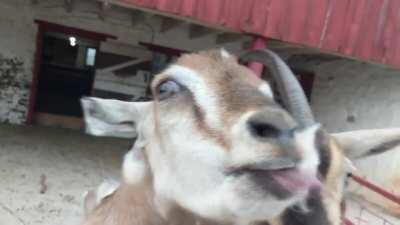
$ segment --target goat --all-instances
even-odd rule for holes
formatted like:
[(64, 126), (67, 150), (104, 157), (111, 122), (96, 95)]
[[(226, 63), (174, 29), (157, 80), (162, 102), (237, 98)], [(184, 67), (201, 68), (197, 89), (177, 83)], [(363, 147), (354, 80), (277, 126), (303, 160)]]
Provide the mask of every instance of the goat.
[[(282, 97), (283, 107), (275, 101), (269, 84), (253, 75), (251, 71), (238, 63), (236, 58), (224, 50), (212, 50), (182, 56), (172, 65), (155, 77), (151, 85), (154, 100), (149, 102), (127, 102), (87, 97), (82, 100), (87, 133), (99, 136), (137, 137), (135, 144), (125, 157), (122, 169), (122, 183), (119, 187), (112, 186), (107, 190), (90, 192), (86, 199), (88, 210), (83, 225), (117, 225), (202, 224), (245, 225), (249, 224), (290, 225), (340, 225), (340, 206), (346, 174), (346, 160), (341, 144), (346, 147), (355, 144), (349, 139), (339, 141), (316, 123), (301, 87), (288, 67), (276, 54), (268, 50), (250, 52), (242, 57), (244, 61), (253, 60), (262, 62), (269, 69)], [(370, 155), (369, 149), (364, 149), (364, 155)]]

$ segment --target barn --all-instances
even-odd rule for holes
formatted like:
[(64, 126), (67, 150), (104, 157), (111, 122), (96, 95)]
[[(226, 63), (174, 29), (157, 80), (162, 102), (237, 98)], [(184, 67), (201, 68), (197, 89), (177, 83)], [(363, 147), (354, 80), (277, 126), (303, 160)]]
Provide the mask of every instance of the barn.
[[(0, 224), (63, 224), (70, 224), (80, 216), (79, 191), (97, 184), (103, 176), (117, 176), (121, 155), (130, 145), (129, 141), (116, 139), (97, 139), (83, 135), (82, 113), (78, 100), (83, 96), (90, 96), (141, 101), (150, 98), (148, 87), (153, 75), (182, 53), (222, 47), (233, 53), (240, 53), (247, 49), (269, 48), (278, 53), (289, 65), (298, 77), (310, 101), (317, 118), (331, 133), (351, 130), (394, 127), (400, 126), (400, 5), (398, 0), (300, 0), (296, 1), (250, 0), (225, 1), (219, 0), (1, 0), (0, 5), (0, 149), (0, 176), (7, 178), (0, 182)], [(399, 224), (400, 207), (357, 184), (353, 184), (353, 191), (371, 199), (366, 205), (350, 203), (349, 218), (357, 224), (379, 224), (384, 210), (386, 224)], [(382, 185), (392, 194), (400, 194), (399, 162), (400, 150), (381, 155), (378, 159), (366, 159), (355, 164), (364, 170), (362, 175), (373, 182)], [(259, 64), (250, 62), (249, 67), (259, 76), (268, 76)], [(384, 202), (371, 212), (368, 206), (375, 202)], [(68, 192), (61, 191), (66, 184), (72, 186)]]

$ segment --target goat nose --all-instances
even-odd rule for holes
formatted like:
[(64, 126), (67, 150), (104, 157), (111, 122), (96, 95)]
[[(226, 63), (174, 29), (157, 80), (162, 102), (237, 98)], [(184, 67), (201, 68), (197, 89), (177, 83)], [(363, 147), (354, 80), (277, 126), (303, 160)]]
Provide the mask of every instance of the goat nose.
[(251, 135), (258, 138), (275, 138), (279, 137), (281, 132), (277, 127), (272, 124), (263, 121), (253, 120), (249, 120), (247, 123), (248, 129)]
[(274, 108), (267, 108), (269, 109), (264, 109), (257, 112), (250, 116), (247, 121), (247, 128), (250, 133), (253, 137), (260, 138), (277, 138), (282, 135), (285, 137), (292, 137), (293, 133), (293, 129), (297, 126), (296, 122), (284, 111), (280, 109)]
[(275, 139), (274, 143), (278, 145), (281, 150), (283, 155), (287, 157), (296, 162), (301, 158), (296, 145), (295, 136), (296, 129), (298, 129), (293, 121), (283, 119), (283, 118), (276, 114), (267, 113), (263, 112), (264, 113), (257, 113), (250, 117), (247, 122), (247, 128), (251, 136), (263, 142), (269, 139)]
[(275, 110), (271, 110), (267, 111), (263, 110), (252, 115), (247, 121), (247, 128), (250, 133), (253, 137), (260, 138), (287, 138), (289, 139), (293, 137), (293, 131), (296, 125), (293, 120), (290, 120), (285, 114), (280, 111)]

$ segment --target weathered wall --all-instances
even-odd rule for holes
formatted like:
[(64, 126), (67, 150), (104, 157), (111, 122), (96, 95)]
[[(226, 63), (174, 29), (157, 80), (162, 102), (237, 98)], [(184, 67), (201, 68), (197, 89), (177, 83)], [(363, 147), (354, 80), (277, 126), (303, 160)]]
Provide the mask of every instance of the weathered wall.
[[(158, 32), (159, 21), (155, 18), (146, 24), (132, 25), (131, 11), (120, 8), (114, 8), (110, 10), (104, 22), (98, 18), (98, 6), (96, 1), (87, 0), (83, 1), (77, 1), (71, 13), (66, 12), (63, 0), (41, 0), (37, 5), (32, 5), (30, 0), (1, 0), (0, 5), (0, 54), (4, 60), (17, 59), (19, 63), (18, 72), (10, 73), (15, 83), (11, 88), (0, 88), (0, 121), (15, 123), (23, 122), (22, 114), (26, 112), (26, 101), (21, 99), (26, 99), (32, 76), (32, 68), (37, 27), (33, 22), (35, 18), (70, 26), (106, 33), (113, 34), (119, 38), (115, 42), (124, 45), (134, 46), (138, 41), (151, 42), (172, 47), (190, 50), (196, 50), (215, 46), (215, 38), (211, 35), (195, 39), (189, 39), (187, 26), (182, 26), (170, 31), (163, 33)], [(317, 75), (313, 91), (312, 102), (317, 118), (331, 131), (339, 131), (355, 129), (400, 126), (400, 118), (396, 115), (400, 110), (399, 101), (400, 91), (397, 91), (400, 83), (400, 75), (398, 71), (383, 69), (383, 68), (362, 63), (356, 63), (345, 60), (341, 60), (314, 66)], [(227, 47), (234, 49), (241, 47), (236, 42)], [(13, 113), (16, 109), (18, 114)], [(4, 76), (2, 71), (0, 76)]]
[(337, 60), (331, 62), (322, 64), (314, 68), (316, 75), (312, 95), (312, 105), (318, 120), (326, 126), (329, 131), (334, 132), (344, 131), (358, 129), (366, 129), (392, 127), (400, 127), (400, 71), (365, 63), (346, 60)]
[(17, 123), (15, 124), (23, 123), (25, 116), (27, 107), (28, 99), (28, 93), (29, 85), (27, 79), (26, 72), (24, 68), (24, 62), (17, 58), (11, 58), (3, 57), (0, 53), (0, 122)]
[[(23, 21), (24, 17), (22, 12), (21, 17), (17, 16), (17, 6), (11, 1), (2, 1), (0, 4), (0, 122), (14, 123), (19, 124), (24, 122), (27, 106), (27, 100), (29, 89), (29, 85), (31, 78), (33, 49), (34, 41), (33, 36), (35, 30), (31, 27), (27, 26)], [(18, 18), (21, 22), (17, 22)]]
[[(104, 21), (99, 19), (98, 13), (99, 9), (98, 2), (94, 0), (74, 1), (73, 11), (69, 13), (65, 9), (63, 0), (41, 0), (36, 4), (32, 4), (32, 0), (2, 0), (0, 3), (0, 54), (4, 60), (18, 59), (18, 72), (7, 72), (14, 84), (7, 88), (0, 88), (0, 122), (2, 121), (19, 124), (24, 122), (24, 118), (27, 110), (27, 105), (26, 100), (32, 78), (33, 60), (37, 30), (37, 26), (33, 20), (38, 19), (73, 27), (94, 31), (111, 34), (118, 38), (115, 42), (124, 45), (136, 46), (139, 41), (156, 43), (160, 45), (189, 50), (195, 50), (209, 48), (215, 45), (215, 39), (212, 35), (194, 39), (189, 39), (188, 34), (188, 25), (182, 26), (164, 33), (159, 33), (160, 21), (155, 17), (151, 19), (144, 24), (132, 25), (132, 11), (120, 8), (113, 8), (108, 13)], [(231, 44), (226, 47), (229, 49), (237, 49), (240, 45)], [(0, 72), (1, 79), (5, 76), (4, 72)], [(6, 85), (3, 81), (0, 85)]]

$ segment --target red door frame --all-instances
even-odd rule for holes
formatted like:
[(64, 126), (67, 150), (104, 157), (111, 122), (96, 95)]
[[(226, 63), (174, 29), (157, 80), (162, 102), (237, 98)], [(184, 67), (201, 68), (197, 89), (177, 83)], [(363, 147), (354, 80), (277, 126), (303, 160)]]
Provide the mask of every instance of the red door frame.
[(116, 39), (116, 36), (85, 30), (72, 27), (65, 26), (41, 20), (34, 20), (35, 23), (38, 24), (38, 30), (36, 36), (36, 47), (34, 55), (33, 73), (29, 96), (28, 109), (25, 122), (27, 124), (32, 124), (33, 120), (35, 103), (36, 103), (37, 92), (37, 88), (42, 60), (41, 58), (43, 45), (43, 36), (45, 32), (56, 32), (80, 37), (98, 41), (104, 41), (109, 38), (112, 39)]

